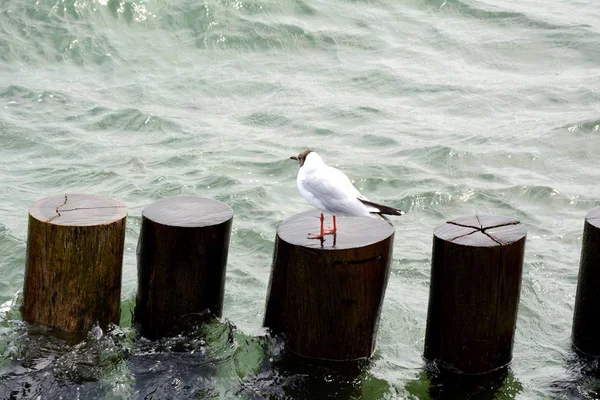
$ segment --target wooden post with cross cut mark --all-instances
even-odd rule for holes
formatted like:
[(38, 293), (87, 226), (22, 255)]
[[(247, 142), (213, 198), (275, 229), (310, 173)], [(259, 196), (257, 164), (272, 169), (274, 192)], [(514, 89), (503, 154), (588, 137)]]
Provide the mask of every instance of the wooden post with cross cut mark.
[(424, 356), (442, 368), (466, 374), (478, 374), (487, 373), (507, 365), (511, 361), (514, 335), (519, 301), (526, 236), (526, 229), (519, 221), (508, 217), (486, 216), (470, 216), (455, 219), (439, 226), (434, 230), (429, 306), (428, 310)]

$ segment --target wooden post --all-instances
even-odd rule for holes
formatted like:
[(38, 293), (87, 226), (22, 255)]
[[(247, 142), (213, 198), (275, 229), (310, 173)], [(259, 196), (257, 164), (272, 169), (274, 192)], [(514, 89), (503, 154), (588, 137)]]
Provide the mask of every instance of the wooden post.
[(144, 208), (142, 212), (142, 223), (137, 251), (138, 257), (138, 291), (134, 316), (134, 322), (141, 330), (144, 335), (152, 339), (175, 334), (184, 326), (177, 327), (185, 318), (208, 311), (220, 317), (222, 312), (227, 257), (233, 217), (233, 210), (227, 205), (218, 201), (195, 196), (176, 196), (159, 200)]
[(434, 232), (430, 292), (424, 355), (427, 360), (434, 361), (442, 368), (468, 374), (480, 374), (490, 372), (508, 364), (512, 358), (512, 349), (518, 309), (526, 235), (526, 228), (518, 221), (509, 217), (473, 216), (458, 218), (438, 226)]
[(21, 311), (24, 321), (72, 332), (89, 330), (96, 321), (104, 328), (110, 323), (119, 324), (122, 265), (127, 209), (120, 201), (104, 197), (84, 194), (66, 194), (43, 198), (29, 208), (29, 220), (23, 305)]
[(335, 360), (350, 360), (370, 357), (374, 350), (379, 319), (390, 270), (395, 229), (384, 220), (371, 218), (338, 218), (338, 234), (327, 236), (324, 243), (317, 239), (307, 239), (307, 233), (319, 231), (319, 211), (308, 211), (294, 215), (278, 227), (265, 315), (264, 325), (273, 331), (284, 335), (287, 349), (298, 355), (311, 358)]
[(593, 356), (600, 356), (600, 321), (599, 315), (600, 311), (600, 206), (590, 211), (585, 218), (578, 282), (574, 313), (572, 333), (572, 341), (576, 349), (585, 354)]

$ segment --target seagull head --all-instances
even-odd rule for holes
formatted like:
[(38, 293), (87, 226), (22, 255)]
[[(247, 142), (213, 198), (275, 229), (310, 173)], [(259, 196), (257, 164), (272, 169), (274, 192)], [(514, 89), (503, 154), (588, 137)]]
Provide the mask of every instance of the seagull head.
[(297, 156), (291, 156), (290, 159), (298, 161), (298, 162), (301, 168), (302, 167), (306, 161), (307, 157), (310, 153), (317, 154), (312, 151), (313, 150), (306, 150), (302, 152)]

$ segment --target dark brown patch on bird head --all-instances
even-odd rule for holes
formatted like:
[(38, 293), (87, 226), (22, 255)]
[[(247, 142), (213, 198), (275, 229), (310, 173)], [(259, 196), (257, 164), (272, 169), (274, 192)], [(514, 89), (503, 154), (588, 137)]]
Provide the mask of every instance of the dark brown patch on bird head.
[(313, 151), (311, 150), (306, 150), (302, 152), (297, 156), (293, 156), (289, 158), (297, 161), (299, 161), (298, 162), (301, 168), (303, 166), (307, 155)]

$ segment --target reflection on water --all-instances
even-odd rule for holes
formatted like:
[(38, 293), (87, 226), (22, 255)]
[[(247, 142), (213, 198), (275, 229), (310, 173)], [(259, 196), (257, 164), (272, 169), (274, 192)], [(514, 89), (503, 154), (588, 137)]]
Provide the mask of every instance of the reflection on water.
[(581, 352), (573, 346), (571, 351), (567, 356), (565, 361), (568, 373), (568, 378), (559, 380), (552, 383), (551, 388), (556, 399), (600, 399), (600, 358), (587, 355)]
[(372, 376), (369, 371), (369, 364), (368, 360), (347, 362), (315, 360), (305, 359), (286, 352), (280, 352), (276, 357), (269, 360), (257, 375), (248, 378), (239, 393), (245, 398), (276, 399), (282, 398), (299, 399), (383, 399), (390, 390), (390, 385), (385, 381)]
[(406, 389), (420, 399), (443, 400), (501, 400), (515, 399), (523, 388), (521, 384), (515, 377), (512, 371), (507, 367), (483, 375), (465, 375), (451, 371), (438, 369), (430, 362), (418, 375), (416, 379), (407, 384)]

